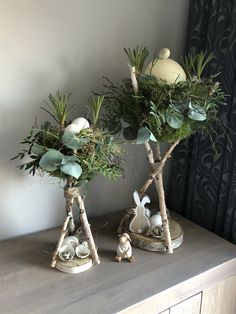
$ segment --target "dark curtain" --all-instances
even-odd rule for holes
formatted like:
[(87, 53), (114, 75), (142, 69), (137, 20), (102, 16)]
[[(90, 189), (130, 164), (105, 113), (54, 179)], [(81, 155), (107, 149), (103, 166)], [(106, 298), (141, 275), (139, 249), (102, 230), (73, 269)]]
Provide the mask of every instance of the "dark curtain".
[(224, 90), (228, 95), (227, 100), (227, 105), (221, 106), (220, 113), (220, 117), (226, 127), (226, 132), (218, 131), (219, 132), (214, 138), (215, 148), (208, 136), (196, 135), (181, 143), (176, 149), (173, 158), (171, 189), (169, 195), (168, 206), (186, 217), (232, 242), (236, 244), (236, 0), (190, 0), (190, 6), (186, 51), (191, 50), (213, 52), (215, 59), (212, 61), (207, 70), (208, 73), (221, 71), (221, 73), (217, 79), (221, 82)]

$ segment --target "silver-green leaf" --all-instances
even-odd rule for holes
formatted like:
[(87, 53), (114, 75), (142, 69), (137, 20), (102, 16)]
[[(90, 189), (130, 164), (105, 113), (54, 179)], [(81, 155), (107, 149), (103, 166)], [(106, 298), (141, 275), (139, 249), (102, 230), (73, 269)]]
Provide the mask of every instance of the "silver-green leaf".
[(64, 132), (63, 136), (62, 137), (62, 141), (65, 146), (70, 149), (78, 149), (82, 147), (89, 142), (89, 139), (87, 138), (83, 138), (81, 137), (79, 138), (75, 135), (70, 132)]
[(149, 141), (150, 137), (150, 132), (147, 128), (143, 127), (139, 129), (138, 132), (136, 140), (133, 142), (136, 144), (143, 144)]
[(202, 121), (206, 120), (206, 113), (204, 109), (200, 106), (196, 104), (191, 104), (190, 102), (189, 106), (189, 110), (188, 115), (189, 118), (195, 121)]
[(166, 118), (166, 120), (168, 124), (171, 128), (178, 129), (182, 126), (183, 122), (183, 120), (184, 120), (182, 116), (178, 114), (179, 115), (173, 114), (168, 114)]
[(60, 165), (64, 157), (64, 155), (58, 151), (53, 149), (51, 149), (43, 155), (40, 160), (39, 165), (41, 169), (47, 171), (51, 172), (56, 170), (60, 168)]
[(81, 176), (82, 172), (82, 168), (81, 167), (77, 162), (73, 161), (69, 161), (62, 165), (61, 164), (60, 170), (64, 173), (73, 177), (76, 179), (77, 179)]
[(46, 148), (36, 143), (34, 143), (31, 149), (31, 151), (32, 153), (37, 155), (40, 156), (41, 156), (45, 153), (46, 153), (47, 150), (45, 149)]

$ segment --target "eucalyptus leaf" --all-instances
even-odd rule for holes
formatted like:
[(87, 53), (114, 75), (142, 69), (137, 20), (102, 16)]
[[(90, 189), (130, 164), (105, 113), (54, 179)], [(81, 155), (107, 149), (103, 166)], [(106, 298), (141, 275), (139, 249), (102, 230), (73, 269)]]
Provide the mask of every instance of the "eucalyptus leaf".
[(60, 170), (64, 173), (73, 177), (77, 179), (81, 176), (82, 172), (82, 168), (81, 167), (77, 162), (73, 161), (69, 161), (64, 164), (60, 166)]
[(70, 161), (79, 162), (79, 159), (75, 156), (64, 156), (61, 162), (61, 165), (65, 164)]
[(60, 165), (64, 157), (64, 155), (58, 151), (53, 149), (51, 149), (43, 155), (40, 160), (39, 165), (41, 169), (47, 171), (51, 172), (56, 170), (60, 168)]
[(69, 132), (64, 132), (63, 136), (62, 137), (62, 141), (65, 146), (70, 149), (78, 149), (82, 147), (89, 142), (89, 139), (87, 138), (80, 138), (76, 137), (73, 133)]
[(190, 109), (188, 113), (188, 117), (191, 119), (195, 121), (202, 121), (206, 120), (206, 111), (200, 106), (196, 104), (191, 104), (190, 102), (189, 106), (189, 110)]
[(35, 154), (39, 156), (42, 156), (47, 151), (44, 146), (42, 146), (36, 143), (34, 143), (31, 149), (31, 151), (34, 155)]
[(157, 140), (153, 133), (151, 131), (150, 134), (150, 140), (154, 142), (157, 142)]
[(171, 113), (167, 115), (166, 119), (167, 123), (171, 128), (178, 129), (182, 126), (184, 118), (180, 115), (174, 114), (172, 114)]
[(133, 142), (136, 144), (143, 144), (149, 141), (150, 137), (150, 132), (147, 128), (143, 127), (139, 129), (138, 132), (136, 140)]

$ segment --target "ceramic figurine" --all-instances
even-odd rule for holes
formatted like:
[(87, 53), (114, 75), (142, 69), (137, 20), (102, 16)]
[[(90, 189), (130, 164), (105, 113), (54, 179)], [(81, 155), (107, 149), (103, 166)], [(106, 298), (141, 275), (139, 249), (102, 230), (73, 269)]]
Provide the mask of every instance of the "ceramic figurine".
[(119, 262), (123, 259), (127, 259), (129, 262), (133, 262), (134, 258), (132, 255), (132, 251), (131, 242), (130, 236), (126, 233), (124, 233), (119, 236), (119, 243), (117, 249), (117, 256), (115, 257), (115, 261), (118, 262)]
[(150, 212), (145, 206), (146, 203), (150, 203), (150, 199), (147, 195), (143, 197), (142, 202), (140, 199), (139, 195), (137, 191), (136, 190), (133, 194), (134, 200), (136, 204), (137, 207), (133, 209), (134, 216), (131, 221), (129, 226), (129, 230), (132, 232), (137, 233), (145, 233), (146, 230), (150, 228), (150, 222), (149, 220)]

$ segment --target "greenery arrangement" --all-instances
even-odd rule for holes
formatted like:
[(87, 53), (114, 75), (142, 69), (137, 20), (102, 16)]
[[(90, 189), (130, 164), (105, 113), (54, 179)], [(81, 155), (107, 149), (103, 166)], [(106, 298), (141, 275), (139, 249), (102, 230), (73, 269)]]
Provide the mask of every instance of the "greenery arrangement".
[[(67, 272), (71, 272), (71, 265), (56, 266), (61, 262), (59, 256), (60, 250), (63, 250), (63, 242), (67, 234), (76, 235), (79, 231), (80, 226), (76, 229), (73, 212), (73, 205), (75, 201), (79, 209), (79, 220), (82, 226), (83, 232), (89, 247), (91, 257), (94, 264), (99, 264), (100, 262), (96, 247), (88, 220), (84, 204), (84, 197), (81, 196), (80, 188), (82, 184), (86, 184), (99, 173), (111, 179), (115, 179), (122, 174), (121, 151), (114, 135), (110, 135), (107, 131), (98, 127), (99, 123), (99, 116), (104, 98), (103, 96), (99, 96), (89, 99), (89, 105), (91, 117), (91, 125), (85, 118), (81, 117), (69, 122), (68, 117), (73, 107), (69, 103), (69, 99), (70, 95), (61, 95), (59, 92), (54, 95), (50, 94), (48, 103), (46, 108), (42, 108), (51, 116), (55, 123), (53, 124), (48, 121), (44, 122), (40, 127), (36, 123), (34, 127), (30, 130), (29, 134), (21, 143), (28, 147), (22, 150), (14, 159), (23, 159), (26, 157), (30, 159), (18, 167), (22, 170), (28, 170), (33, 175), (37, 172), (47, 173), (51, 176), (59, 178), (65, 181), (64, 194), (66, 201), (66, 216), (58, 243), (52, 259), (51, 266)], [(73, 264), (75, 268), (74, 272), (80, 271), (81, 265), (77, 259)]]
[[(152, 71), (157, 64), (158, 58), (154, 58), (150, 65), (145, 68), (145, 63), (149, 53), (147, 48), (138, 46), (134, 49), (126, 48), (124, 50), (130, 62), (130, 77), (123, 80), (117, 86), (107, 79), (108, 84), (104, 84), (106, 115), (104, 121), (106, 127), (115, 134), (122, 132), (124, 138), (135, 144), (144, 144), (151, 170), (149, 176), (141, 188), (139, 192), (140, 197), (143, 197), (150, 184), (154, 183), (158, 195), (159, 203), (159, 209), (161, 214), (165, 244), (165, 248), (169, 253), (173, 252), (164, 192), (163, 181), (163, 169), (167, 160), (178, 143), (182, 140), (197, 132), (208, 134), (210, 136), (220, 122), (217, 116), (219, 105), (224, 102), (225, 96), (218, 82), (215, 82), (216, 75), (204, 76), (204, 70), (213, 57), (203, 52), (198, 53), (190, 53), (182, 59), (183, 66), (186, 78), (180, 80), (178, 75), (173, 83), (170, 83), (156, 75), (152, 75)], [(120, 233), (132, 214), (129, 210), (120, 223), (119, 231)], [(169, 49), (163, 48), (159, 54), (159, 60), (168, 59), (170, 53)], [(160, 142), (169, 142), (169, 147), (163, 152), (161, 152)], [(155, 142), (155, 149), (150, 145), (150, 141)], [(177, 64), (170, 59), (170, 63)]]
[(139, 144), (143, 143), (149, 140), (171, 143), (185, 138), (197, 132), (210, 134), (215, 129), (215, 124), (219, 122), (217, 117), (218, 105), (224, 101), (224, 94), (221, 89), (218, 82), (214, 81), (215, 76), (203, 77), (203, 72), (205, 67), (212, 58), (212, 55), (208, 56), (202, 52), (198, 54), (191, 53), (183, 58), (183, 66), (187, 75), (187, 79), (173, 84), (167, 84), (164, 80), (160, 80), (150, 74), (143, 73), (143, 66), (148, 55), (148, 51), (146, 47), (138, 47), (132, 51), (131, 49), (124, 49), (127, 55), (131, 64), (135, 68), (138, 87), (138, 93), (134, 93), (132, 81), (130, 78), (125, 79), (117, 86), (112, 84), (105, 85), (107, 117), (105, 120), (110, 131), (116, 133), (122, 130), (125, 138)]
[(27, 137), (20, 142), (28, 147), (24, 149), (13, 159), (17, 158), (22, 159), (30, 156), (30, 160), (18, 167), (22, 170), (27, 170), (33, 175), (37, 172), (46, 172), (51, 176), (60, 178), (65, 181), (69, 177), (74, 180), (74, 185), (86, 184), (98, 174), (100, 173), (110, 179), (115, 179), (122, 174), (121, 157), (121, 150), (114, 136), (109, 134), (107, 131), (102, 130), (97, 127), (100, 111), (104, 98), (99, 96), (89, 99), (89, 105), (92, 118), (92, 127), (83, 128), (78, 134), (68, 132), (66, 127), (71, 124), (67, 120), (69, 114), (73, 107), (69, 105), (69, 96), (61, 95), (58, 91), (55, 95), (49, 94), (49, 103), (47, 103), (47, 108), (43, 108), (52, 117), (56, 124), (47, 121), (41, 124), (41, 126), (36, 125), (32, 127)]

